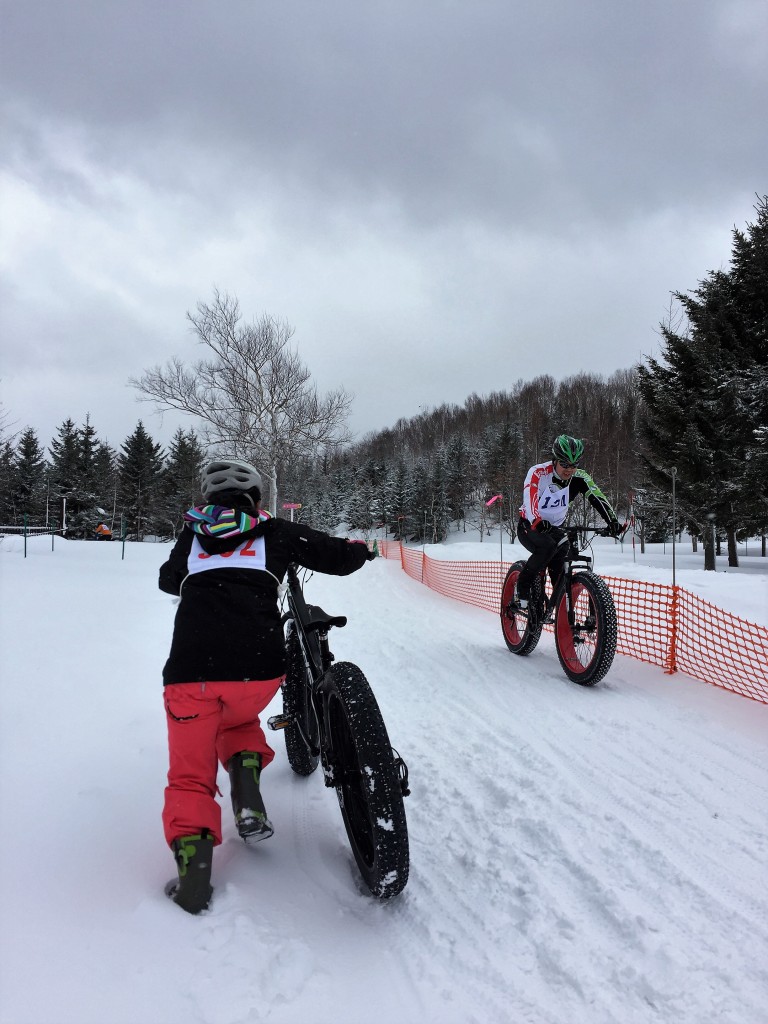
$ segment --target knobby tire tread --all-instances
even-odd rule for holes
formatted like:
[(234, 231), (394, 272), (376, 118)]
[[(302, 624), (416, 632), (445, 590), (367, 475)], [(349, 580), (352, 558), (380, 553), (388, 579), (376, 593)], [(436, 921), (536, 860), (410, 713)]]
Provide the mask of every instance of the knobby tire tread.
[(341, 771), (347, 782), (335, 786), (349, 842), (362, 877), (372, 894), (382, 900), (392, 898), (404, 889), (409, 875), (409, 849), (407, 825), (399, 774), (385, 725), (377, 701), (362, 671), (353, 663), (337, 662), (328, 671), (322, 685), (327, 734), (331, 745), (331, 762), (342, 762)]
[[(540, 639), (543, 625), (540, 620), (532, 626), (528, 618), (520, 615), (510, 617), (507, 609), (512, 599), (517, 578), (525, 565), (525, 561), (516, 561), (509, 569), (502, 588), (500, 615), (502, 630), (506, 645), (511, 652), (521, 656), (527, 656), (534, 650)], [(541, 580), (537, 577), (531, 588), (531, 605), (541, 608)]]
[(558, 657), (562, 667), (569, 679), (583, 686), (594, 686), (604, 678), (611, 666), (616, 652), (617, 642), (617, 620), (614, 602), (609, 588), (602, 578), (590, 571), (582, 571), (574, 574), (572, 582), (573, 588), (581, 587), (588, 593), (595, 612), (597, 625), (596, 640), (593, 657), (585, 666), (576, 667), (577, 663), (568, 657), (568, 650), (561, 650), (561, 627), (566, 634), (570, 629), (566, 620), (565, 595), (559, 600), (555, 618), (555, 640)]

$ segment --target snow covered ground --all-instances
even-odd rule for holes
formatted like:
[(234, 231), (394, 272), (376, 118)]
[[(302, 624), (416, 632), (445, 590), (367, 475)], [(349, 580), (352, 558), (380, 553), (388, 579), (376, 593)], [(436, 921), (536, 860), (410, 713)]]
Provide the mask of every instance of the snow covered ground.
[[(393, 742), (409, 764), (413, 794), (406, 801), (413, 858), (409, 885), (400, 898), (381, 906), (361, 892), (334, 796), (317, 775), (303, 780), (290, 773), (281, 737), (263, 785), (276, 836), (250, 851), (237, 839), (229, 815), (214, 865), (215, 902), (207, 914), (191, 918), (164, 898), (161, 886), (174, 872), (159, 822), (167, 758), (159, 671), (166, 657), (175, 606), (155, 585), (168, 546), (117, 544), (34, 540), (24, 560), (19, 538), (0, 540), (0, 670), (0, 805), (2, 809), (0, 1007), (1, 1024), (383, 1024), (765, 1024), (768, 1020), (768, 899), (766, 895), (768, 706), (620, 657), (596, 689), (575, 687), (562, 675), (550, 636), (525, 660), (507, 653), (495, 616), (436, 595), (403, 573), (398, 562), (379, 559), (348, 579), (314, 576), (308, 587), (313, 601), (351, 621), (332, 638), (337, 656), (361, 664), (375, 689)], [(754, 622), (766, 623), (766, 559), (737, 571), (706, 574), (678, 563), (678, 582)], [(665, 563), (641, 566), (612, 545), (601, 552), (596, 568), (607, 575), (668, 573)], [(446, 557), (469, 558), (462, 543), (440, 549)], [(520, 557), (520, 545), (509, 545), (505, 559)], [(482, 557), (497, 557), (486, 537)]]

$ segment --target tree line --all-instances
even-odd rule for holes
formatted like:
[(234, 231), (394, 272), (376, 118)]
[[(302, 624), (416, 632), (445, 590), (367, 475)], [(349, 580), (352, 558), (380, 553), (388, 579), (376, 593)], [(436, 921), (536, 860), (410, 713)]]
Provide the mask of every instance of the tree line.
[[(622, 370), (606, 380), (598, 375), (581, 374), (558, 383), (548, 375), (484, 397), (473, 394), (462, 407), (445, 405), (345, 446), (327, 446), (322, 452), (275, 459), (274, 469), (286, 498), (302, 505), (298, 518), (317, 528), (331, 530), (343, 523), (350, 529), (438, 542), (453, 528), (479, 531), (482, 538), (490, 526), (500, 522), (513, 537), (526, 469), (534, 462), (547, 459), (553, 436), (566, 430), (586, 439), (590, 468), (618, 509), (628, 514), (639, 462), (633, 451), (641, 402), (634, 373)], [(46, 453), (32, 427), (22, 431), (15, 445), (7, 439), (0, 450), (0, 518), (5, 525), (20, 525), (26, 512), (29, 522), (61, 524), (65, 507), (67, 534), (72, 537), (89, 537), (105, 515), (114, 530), (121, 524), (130, 537), (174, 537), (183, 523), (183, 512), (198, 500), (200, 471), (210, 449), (193, 430), (176, 432), (166, 453), (140, 422), (118, 451), (99, 439), (89, 416), (79, 428), (70, 417), (60, 426)], [(503, 497), (488, 511), (485, 502), (497, 493)]]
[[(595, 374), (580, 374), (557, 383), (551, 376), (542, 376), (485, 397), (472, 394), (463, 405), (443, 405), (413, 418), (399, 420), (393, 428), (369, 434), (359, 442), (322, 458), (287, 467), (286, 478), (289, 488), (302, 495), (303, 512), (310, 524), (324, 529), (340, 518), (351, 528), (437, 543), (453, 528), (486, 535), (490, 526), (500, 524), (514, 538), (522, 495), (522, 485), (529, 466), (549, 459), (553, 438), (564, 431), (586, 439), (588, 467), (617, 508), (628, 516), (638, 464), (634, 448), (641, 402), (633, 372), (621, 370), (607, 379)], [(502, 495), (490, 508), (486, 503), (496, 495)]]
[(200, 469), (207, 455), (194, 431), (177, 430), (166, 452), (151, 438), (141, 421), (118, 451), (100, 439), (88, 415), (80, 427), (70, 417), (62, 423), (46, 452), (33, 428), (27, 427), (14, 441), (6, 436), (0, 447), (0, 526), (21, 526), (25, 520), (29, 526), (46, 526), (66, 533), (69, 538), (92, 538), (99, 523), (105, 522), (114, 534), (140, 540), (149, 535), (175, 537), (183, 525), (183, 512), (199, 499)]
[(586, 466), (622, 518), (632, 516), (648, 540), (668, 539), (674, 525), (704, 543), (705, 566), (712, 569), (719, 536), (727, 537), (730, 564), (737, 564), (736, 540), (768, 532), (768, 196), (757, 197), (756, 219), (743, 230), (734, 229), (730, 269), (710, 272), (691, 293), (675, 292), (669, 314), (660, 326), (661, 356), (609, 376), (582, 372), (559, 382), (546, 374), (485, 396), (471, 394), (462, 405), (444, 404), (352, 442), (344, 420), (351, 398), (341, 388), (321, 396), (290, 342), (294, 330), (264, 313), (255, 323), (243, 324), (237, 299), (219, 294), (188, 317), (210, 357), (188, 367), (178, 358), (131, 381), (143, 400), (191, 415), (199, 432), (178, 430), (165, 453), (140, 423), (118, 452), (99, 440), (88, 418), (80, 428), (67, 419), (45, 455), (32, 428), (0, 447), (0, 519), (17, 523), (24, 513), (38, 520), (67, 501), (70, 535), (88, 535), (98, 508), (123, 521), (130, 535), (176, 536), (186, 508), (199, 499), (199, 470), (208, 454), (226, 454), (254, 461), (265, 479), (264, 503), (280, 515), (283, 498), (302, 505), (298, 518), (320, 529), (348, 529), (438, 543), (451, 529), (478, 531), (481, 539), (499, 522), (513, 539), (527, 468), (548, 458), (553, 438), (561, 432), (584, 438)]

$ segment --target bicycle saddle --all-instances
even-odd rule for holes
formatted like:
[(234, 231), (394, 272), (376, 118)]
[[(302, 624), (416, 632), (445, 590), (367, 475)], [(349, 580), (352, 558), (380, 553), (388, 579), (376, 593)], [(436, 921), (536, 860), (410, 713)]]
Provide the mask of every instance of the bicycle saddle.
[(346, 625), (347, 621), (347, 616), (329, 616), (320, 606), (308, 605), (307, 609), (309, 616), (308, 620), (304, 625), (305, 630), (308, 632), (316, 631), (322, 628), (326, 629), (335, 626), (340, 628)]

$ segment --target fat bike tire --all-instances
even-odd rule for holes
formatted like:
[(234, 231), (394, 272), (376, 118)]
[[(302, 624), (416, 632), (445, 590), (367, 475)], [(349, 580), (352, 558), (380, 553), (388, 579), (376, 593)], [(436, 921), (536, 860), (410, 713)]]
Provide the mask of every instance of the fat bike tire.
[(330, 784), (335, 788), (350, 846), (362, 878), (373, 896), (385, 901), (397, 895), (405, 888), (409, 873), (409, 842), (400, 776), (395, 757), (377, 701), (362, 671), (353, 663), (337, 662), (327, 672), (322, 684), (325, 730), (329, 745), (327, 770)]
[(287, 757), (291, 768), (297, 775), (310, 776), (316, 769), (319, 762), (319, 755), (313, 755), (304, 737), (308, 738), (316, 749), (318, 745), (318, 727), (311, 697), (311, 682), (297, 633), (289, 623), (286, 641), (287, 670), (282, 689), (284, 715), (292, 717), (294, 722), (284, 730)]
[(591, 572), (586, 571), (575, 574), (572, 580), (572, 593), (574, 616), (574, 625), (569, 624), (565, 595), (561, 597), (556, 609), (554, 627), (556, 647), (561, 666), (570, 680), (584, 686), (593, 686), (604, 678), (611, 666), (616, 652), (617, 640), (617, 620), (614, 602), (608, 586), (602, 578)]
[[(513, 605), (515, 587), (519, 576), (526, 563), (518, 560), (510, 568), (503, 583), (500, 612), (501, 628), (507, 648), (513, 653), (523, 656), (530, 654), (538, 644), (542, 630), (542, 623), (540, 614), (532, 623), (528, 612), (516, 611)], [(541, 595), (541, 580), (537, 577), (531, 588), (529, 607), (539, 610), (542, 604)]]

